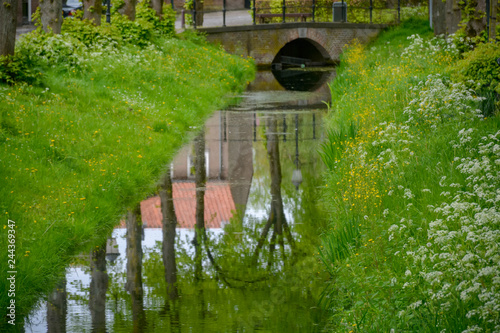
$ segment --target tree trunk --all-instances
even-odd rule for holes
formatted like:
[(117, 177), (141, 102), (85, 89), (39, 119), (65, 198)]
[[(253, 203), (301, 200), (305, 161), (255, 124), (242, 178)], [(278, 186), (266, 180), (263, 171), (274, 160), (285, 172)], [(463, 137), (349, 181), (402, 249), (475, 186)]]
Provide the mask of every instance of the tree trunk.
[(92, 323), (93, 333), (106, 333), (106, 318), (105, 314), (106, 294), (108, 286), (108, 276), (106, 270), (106, 243), (93, 250), (91, 256), (91, 280), (89, 294), (89, 305)]
[(445, 5), (446, 9), (446, 34), (448, 35), (453, 34), (459, 29), (459, 25), (461, 20), (461, 12), (458, 3), (459, 0), (447, 0)]
[(135, 20), (136, 12), (136, 8), (137, 0), (125, 0), (122, 8), (120, 8), (119, 12), (123, 15), (127, 16), (129, 20), (133, 21)]
[(466, 32), (467, 36), (471, 37), (475, 37), (479, 35), (479, 34), (486, 29), (486, 16), (484, 15), (486, 11), (486, 0), (471, 0), (469, 5), (475, 9), (471, 16), (470, 16), (466, 26)]
[(164, 0), (151, 0), (150, 5), (153, 10), (155, 10), (156, 14), (160, 19), (160, 20), (162, 19), (163, 1)]
[(67, 302), (66, 287), (66, 278), (63, 278), (55, 288), (48, 298), (47, 305), (47, 328), (48, 332), (59, 333), (66, 333)]
[(129, 209), (126, 220), (127, 232), (127, 279), (126, 290), (130, 293), (132, 302), (133, 326), (133, 332), (142, 332), (145, 328), (145, 314), (143, 304), (142, 268), (142, 225), (140, 217), (140, 206), (137, 206), (133, 211)]
[(175, 253), (175, 242), (177, 221), (173, 199), (173, 193), (171, 176), (169, 167), (165, 176), (164, 181), (160, 190), (160, 195), (162, 215), (163, 240), (162, 247), (164, 268), (165, 270), (165, 279), (167, 286), (167, 293), (170, 300), (174, 300), (178, 297), (177, 284), (176, 286), (177, 278), (177, 271)]
[(268, 138), (267, 142), (268, 154), (270, 166), (271, 180), (271, 214), (274, 214), (276, 227), (275, 229), (278, 239), (282, 237), (283, 223), (285, 219), (281, 191), (281, 182), (282, 178), (281, 169), (279, 147), (279, 139), (277, 134), (277, 120), (275, 116), (268, 117), (267, 124)]
[(196, 221), (195, 232), (195, 237), (193, 241), (195, 248), (195, 277), (197, 280), (201, 280), (202, 270), (202, 260), (201, 256), (202, 252), (202, 242), (205, 234), (204, 205), (204, 200), (206, 181), (205, 152), (205, 132), (201, 131), (195, 140), (195, 176), (196, 198), (196, 206), (195, 217)]
[(491, 5), (490, 14), (490, 32), (489, 37), (490, 35), (490, 41), (495, 41), (496, 39), (496, 29), (497, 21), (496, 17), (498, 12), (498, 0), (490, 0), (490, 7)]
[(95, 26), (100, 26), (101, 24), (102, 8), (102, 0), (83, 0), (83, 18), (93, 22)]
[(61, 27), (63, 18), (62, 13), (62, 1), (54, 0), (40, 0), (41, 19), (42, 27), (46, 33), (51, 31), (55, 34), (61, 34)]
[(196, 18), (195, 16), (196, 22), (196, 26), (200, 26), (199, 27), (203, 26), (203, 22), (204, 18), (203, 16), (204, 4), (203, 0), (192, 0), (196, 2)]
[(142, 292), (142, 238), (142, 225), (140, 219), (140, 208), (138, 207), (133, 210), (128, 210), (126, 219), (127, 235), (127, 283), (126, 287), (127, 291), (131, 292), (134, 290), (137, 292)]
[(18, 0), (2, 0), (0, 7), (0, 56), (14, 54), (16, 33), (17, 21), (17, 16)]
[(432, 25), (434, 30), (434, 34), (436, 35), (445, 34), (446, 32), (446, 4), (441, 0), (429, 0), (432, 1)]

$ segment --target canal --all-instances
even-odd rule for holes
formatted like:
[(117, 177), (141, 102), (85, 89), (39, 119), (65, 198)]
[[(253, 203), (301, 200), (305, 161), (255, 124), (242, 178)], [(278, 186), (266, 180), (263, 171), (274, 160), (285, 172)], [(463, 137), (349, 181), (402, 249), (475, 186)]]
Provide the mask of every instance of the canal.
[[(193, 142), (183, 148), (173, 160), (168, 174), (176, 220), (174, 260), (164, 263), (162, 241), (162, 197), (153, 195), (142, 202), (135, 216), (125, 218), (115, 229), (105, 248), (91, 260), (90, 255), (80, 255), (68, 269), (66, 278), (26, 321), (25, 332), (323, 332), (326, 315), (318, 305), (326, 280), (318, 256), (319, 238), (327, 223), (319, 200), (323, 167), (318, 151), (323, 137), (322, 124), (330, 94), (327, 84), (335, 75), (333, 69), (317, 71), (260, 71), (236, 104), (223, 111), (215, 112), (202, 129), (192, 129), (197, 135)], [(164, 265), (175, 265), (175, 275), (166, 282)], [(201, 216), (207, 232), (196, 236), (195, 227)], [(143, 219), (138, 228), (130, 228), (130, 218)], [(205, 179), (205, 185), (196, 187)]]

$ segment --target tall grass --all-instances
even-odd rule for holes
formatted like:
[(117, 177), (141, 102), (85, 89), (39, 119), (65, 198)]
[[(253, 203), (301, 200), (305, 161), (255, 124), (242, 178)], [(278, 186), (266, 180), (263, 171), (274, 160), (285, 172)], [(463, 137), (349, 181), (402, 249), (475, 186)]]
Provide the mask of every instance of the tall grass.
[[(358, 124), (355, 136), (343, 143), (339, 153), (330, 148), (338, 144), (337, 135), (331, 135), (323, 147), (323, 159), (330, 169), (326, 176), (324, 198), (331, 212), (331, 229), (324, 235), (322, 256), (332, 281), (325, 292), (326, 306), (330, 309), (332, 331), (388, 332), (392, 330), (417, 332), (465, 332), (496, 331), (500, 329), (499, 255), (498, 251), (500, 216), (498, 208), (499, 168), (499, 122), (497, 116), (487, 117), (481, 99), (462, 83), (450, 81), (448, 68), (455, 63), (460, 55), (452, 41), (431, 37), (427, 22), (412, 20), (382, 34), (375, 43), (366, 48), (354, 43), (344, 53), (340, 73), (331, 85), (332, 99), (328, 128), (338, 134), (349, 124)], [(359, 221), (359, 233), (345, 233), (352, 220)]]
[[(129, 44), (119, 46), (105, 42), (92, 46), (84, 45), (70, 34), (39, 36), (34, 33), (19, 42), (19, 53), (31, 58), (42, 77), (36, 85), (0, 85), (0, 212), (2, 219), (0, 288), (7, 291), (7, 254), (7, 219), (16, 221), (16, 318), (18, 325), (38, 299), (45, 296), (63, 274), (71, 256), (101, 243), (120, 220), (125, 212), (156, 191), (156, 183), (174, 154), (213, 111), (224, 106), (229, 96), (243, 89), (254, 73), (252, 62), (226, 54), (219, 49), (204, 43), (195, 44), (187, 40), (157, 36), (154, 41), (140, 47)], [(0, 295), (0, 317), (4, 317), (9, 298), (3, 291)]]

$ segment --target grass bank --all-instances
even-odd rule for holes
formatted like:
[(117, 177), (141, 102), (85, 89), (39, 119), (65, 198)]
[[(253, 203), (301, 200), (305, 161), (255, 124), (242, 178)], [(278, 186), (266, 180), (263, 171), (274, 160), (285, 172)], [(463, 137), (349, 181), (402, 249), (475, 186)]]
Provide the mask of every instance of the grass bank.
[[(32, 84), (0, 84), (0, 213), (2, 217), (0, 244), (0, 289), (1, 327), (7, 327), (6, 310), (11, 301), (15, 301), (16, 324), (20, 325), (35, 303), (47, 294), (64, 274), (71, 256), (101, 244), (126, 211), (156, 191), (156, 184), (175, 153), (214, 110), (222, 108), (228, 103), (228, 97), (244, 89), (254, 72), (252, 62), (228, 54), (194, 36), (185, 39), (158, 33), (152, 24), (120, 22), (117, 17), (117, 26), (104, 25), (98, 30), (73, 19), (60, 35), (40, 34), (36, 32), (19, 41), (17, 48), (19, 68), (25, 67)], [(3, 292), (10, 289), (7, 271), (15, 271), (15, 290), (10, 294)], [(10, 66), (10, 72), (22, 77)]]
[(452, 41), (433, 37), (427, 22), (412, 20), (382, 34), (376, 42), (366, 47), (354, 43), (345, 51), (337, 77), (331, 85), (332, 100), (328, 126), (329, 134), (322, 150), (323, 160), (328, 167), (324, 195), (332, 217), (331, 229), (323, 235), (321, 258), (332, 279), (323, 296), (323, 305), (331, 311), (331, 331), (344, 332), (487, 332), (500, 330), (500, 259), (498, 245), (500, 240), (499, 187), (500, 173), (499, 118), (486, 109), (487, 103), (465, 84), (450, 79), (466, 64), (460, 61), (461, 55)]

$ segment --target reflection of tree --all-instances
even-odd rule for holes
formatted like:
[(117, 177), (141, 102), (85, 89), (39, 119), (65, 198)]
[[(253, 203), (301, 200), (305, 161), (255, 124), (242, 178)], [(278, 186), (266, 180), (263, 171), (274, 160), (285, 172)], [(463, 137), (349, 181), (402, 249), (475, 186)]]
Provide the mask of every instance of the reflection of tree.
[(202, 270), (202, 241), (205, 234), (205, 227), (204, 214), (205, 204), (204, 199), (206, 183), (205, 152), (205, 132), (201, 131), (195, 139), (195, 177), (196, 199), (196, 204), (195, 217), (196, 221), (195, 230), (195, 235), (193, 241), (195, 248), (195, 278), (197, 281), (201, 280)]
[(99, 333), (106, 332), (105, 303), (106, 305), (106, 294), (108, 286), (108, 275), (106, 271), (106, 242), (100, 246), (96, 247), (92, 252), (91, 257), (91, 279), (89, 295), (89, 304), (92, 321), (92, 332)]
[(173, 200), (173, 193), (170, 166), (166, 173), (160, 192), (162, 214), (163, 218), (162, 222), (163, 232), (163, 245), (162, 243), (163, 260), (165, 271), (165, 279), (167, 286), (167, 293), (170, 300), (175, 300), (178, 296), (178, 292), (176, 283), (177, 281), (177, 269), (175, 255), (175, 241), (177, 220)]
[(270, 164), (271, 186), (271, 207), (268, 220), (262, 231), (254, 253), (254, 264), (258, 259), (259, 253), (265, 243), (271, 227), (274, 227), (269, 245), (269, 255), (268, 268), (272, 265), (276, 243), (279, 243), (284, 261), (285, 261), (285, 252), (284, 237), (286, 237), (292, 249), (292, 254), (294, 247), (294, 241), (285, 217), (281, 192), (281, 183), (282, 179), (280, 159), (279, 148), (279, 140), (277, 132), (277, 119), (275, 115), (270, 115), (267, 119), (267, 150)]
[(126, 221), (127, 231), (127, 279), (126, 290), (130, 293), (132, 302), (133, 326), (133, 332), (143, 332), (146, 328), (146, 322), (145, 313), (143, 305), (142, 267), (142, 224), (140, 218), (140, 206), (138, 206), (133, 210), (128, 210)]
[(47, 303), (47, 326), (48, 332), (61, 333), (67, 332), (66, 331), (67, 299), (66, 294), (66, 278), (63, 278), (54, 289), (52, 293), (49, 295)]

